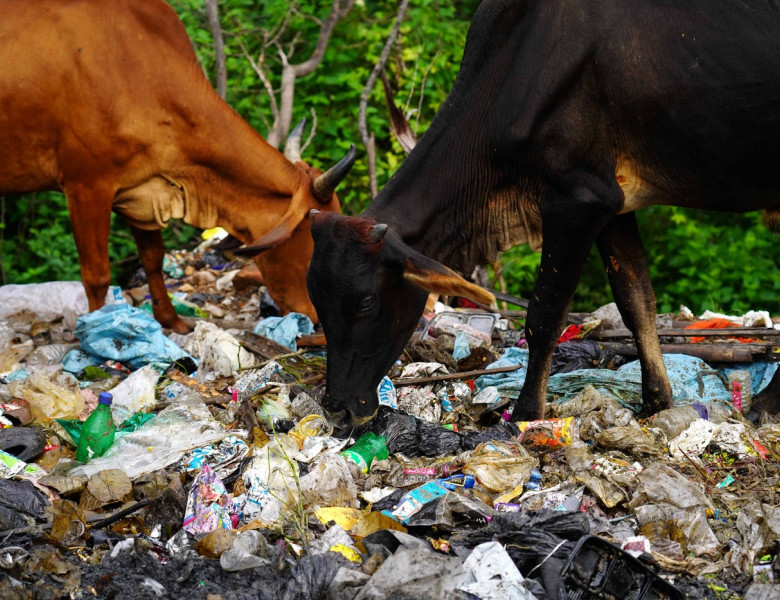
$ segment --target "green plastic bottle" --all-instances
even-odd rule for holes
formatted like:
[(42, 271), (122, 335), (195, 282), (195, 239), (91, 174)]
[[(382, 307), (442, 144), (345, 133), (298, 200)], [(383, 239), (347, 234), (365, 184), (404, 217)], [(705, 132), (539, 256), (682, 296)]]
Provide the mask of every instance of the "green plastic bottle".
[(374, 459), (381, 460), (387, 459), (389, 455), (386, 444), (386, 439), (371, 432), (367, 432), (359, 438), (351, 448), (340, 453), (344, 458), (353, 462), (360, 468), (363, 473), (367, 473)]
[(114, 442), (116, 428), (111, 415), (112, 394), (103, 391), (99, 397), (98, 405), (84, 422), (81, 432), (75, 459), (81, 463), (85, 463), (92, 458), (102, 456)]

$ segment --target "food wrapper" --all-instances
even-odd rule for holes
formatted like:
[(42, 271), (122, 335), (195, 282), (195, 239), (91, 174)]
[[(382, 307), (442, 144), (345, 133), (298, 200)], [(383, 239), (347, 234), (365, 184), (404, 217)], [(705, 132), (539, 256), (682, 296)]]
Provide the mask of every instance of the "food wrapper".
[(531, 421), (524, 421), (516, 423), (520, 433), (519, 438), (525, 446), (536, 448), (559, 448), (570, 445), (578, 439), (578, 423), (575, 417), (569, 417), (562, 419), (555, 419)]
[(34, 481), (46, 476), (48, 473), (36, 464), (29, 464), (4, 451), (0, 450), (0, 478), (7, 479), (13, 477), (32, 480)]
[(181, 460), (185, 471), (190, 471), (199, 469), (206, 465), (213, 469), (218, 476), (224, 478), (236, 471), (242, 460), (249, 454), (249, 446), (241, 439), (235, 436), (226, 436), (221, 442), (194, 449)]
[(235, 512), (235, 506), (232, 498), (226, 489), (221, 479), (208, 465), (204, 465), (202, 470), (193, 483), (188, 499), (183, 525), (183, 529), (195, 535), (208, 533), (217, 529), (222, 528), (230, 530), (234, 529), (232, 516)]

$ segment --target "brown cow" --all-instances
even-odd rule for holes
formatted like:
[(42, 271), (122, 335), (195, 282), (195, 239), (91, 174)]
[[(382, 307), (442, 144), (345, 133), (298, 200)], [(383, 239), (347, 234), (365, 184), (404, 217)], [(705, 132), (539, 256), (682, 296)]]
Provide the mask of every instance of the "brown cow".
[(264, 240), (275, 247), (256, 259), (272, 297), (283, 311), (297, 311), (317, 319), (305, 288), (305, 272), (313, 249), (307, 215), (311, 208), (339, 211), (339, 202), (332, 190), (354, 163), (354, 150), (324, 175), (293, 156), (289, 159), (272, 147), (217, 95), (201, 71), (182, 23), (163, 0), (22, 0), (0, 0), (0, 195), (59, 189), (66, 195), (84, 283), (91, 311), (102, 306), (110, 279), (108, 244), (111, 210), (118, 212), (131, 227), (147, 277), (158, 322), (177, 331), (187, 331), (167, 296), (162, 273), (163, 248), (161, 230), (174, 217), (203, 229), (219, 225), (247, 244), (271, 232)]

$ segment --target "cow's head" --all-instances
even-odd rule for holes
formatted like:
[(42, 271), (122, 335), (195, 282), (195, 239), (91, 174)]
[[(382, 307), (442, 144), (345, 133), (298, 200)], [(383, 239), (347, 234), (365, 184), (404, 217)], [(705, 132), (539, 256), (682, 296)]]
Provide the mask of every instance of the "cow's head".
[(327, 387), (323, 405), (333, 420), (340, 424), (358, 425), (372, 418), (378, 409), (377, 385), (401, 353), (419, 321), (429, 292), (467, 297), (488, 304), (494, 299), (488, 292), (466, 281), (453, 271), (407, 246), (397, 233), (384, 224), (363, 218), (320, 212), (310, 215), (314, 249), (307, 276), (309, 294), (316, 308), (327, 339)]
[(286, 211), (270, 230), (250, 244), (236, 251), (238, 255), (254, 257), (263, 277), (263, 281), (269, 293), (283, 313), (296, 312), (308, 315), (314, 322), (318, 321), (317, 313), (309, 298), (304, 284), (308, 265), (313, 249), (308, 217), (311, 209), (339, 212), (341, 207), (334, 189), (345, 177), (355, 161), (356, 153), (354, 145), (339, 162), (324, 173), (303, 161), (300, 155), (300, 138), (305, 121), (301, 121), (288, 138), (284, 154), (300, 173), (298, 181)]

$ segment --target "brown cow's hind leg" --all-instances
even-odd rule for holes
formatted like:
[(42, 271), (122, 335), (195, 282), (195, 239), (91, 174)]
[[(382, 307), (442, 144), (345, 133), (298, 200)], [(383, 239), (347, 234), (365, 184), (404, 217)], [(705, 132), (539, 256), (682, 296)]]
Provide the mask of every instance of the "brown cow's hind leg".
[(616, 303), (625, 323), (632, 332), (637, 344), (642, 374), (642, 393), (643, 399), (642, 416), (648, 416), (671, 406), (672, 392), (664, 365), (655, 323), (655, 296), (650, 280), (640, 236), (634, 212), (616, 216), (607, 224), (597, 238), (596, 243), (604, 263)]
[(160, 230), (144, 230), (131, 226), (130, 228), (137, 245), (142, 265), (145, 271), (152, 301), (154, 316), (161, 325), (181, 334), (189, 333), (191, 329), (177, 314), (168, 295), (164, 280), (162, 269), (164, 254), (164, 247)]

